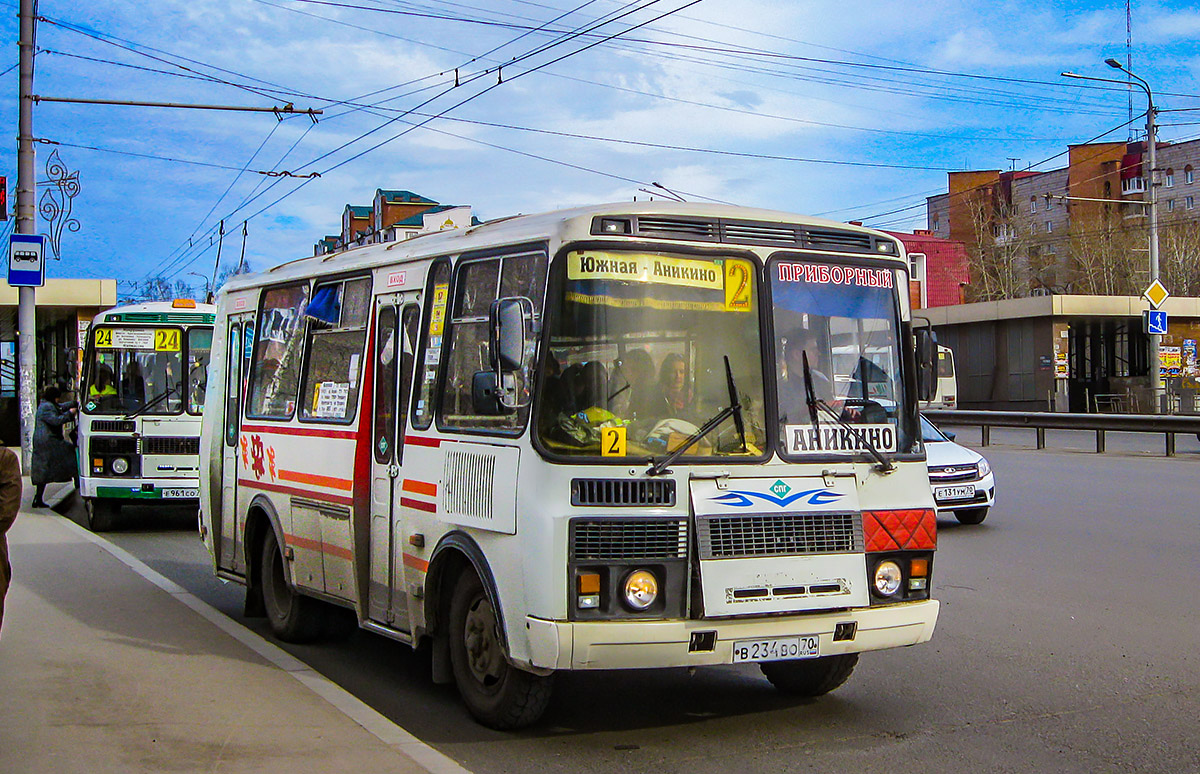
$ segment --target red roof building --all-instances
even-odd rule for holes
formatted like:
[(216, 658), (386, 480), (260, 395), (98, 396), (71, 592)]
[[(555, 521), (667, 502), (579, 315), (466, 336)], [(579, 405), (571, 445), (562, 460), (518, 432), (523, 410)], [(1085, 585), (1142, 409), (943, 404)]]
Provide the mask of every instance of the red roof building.
[(913, 233), (886, 232), (900, 240), (905, 246), (912, 269), (912, 283), (910, 290), (913, 308), (926, 308), (959, 304), (964, 303), (964, 289), (970, 282), (966, 244), (961, 241), (937, 237), (929, 230), (917, 230)]

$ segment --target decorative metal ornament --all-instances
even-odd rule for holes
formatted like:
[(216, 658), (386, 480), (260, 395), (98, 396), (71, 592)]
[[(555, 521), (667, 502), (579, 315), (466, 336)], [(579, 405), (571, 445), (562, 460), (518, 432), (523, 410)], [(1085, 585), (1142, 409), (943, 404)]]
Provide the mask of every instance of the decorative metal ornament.
[(70, 232), (78, 232), (81, 227), (79, 220), (71, 217), (73, 199), (80, 193), (79, 172), (69, 170), (54, 149), (48, 158), (46, 164), (46, 177), (50, 187), (43, 191), (39, 201), (39, 215), (46, 224), (47, 239), (56, 260), (60, 259), (61, 237), (64, 229)]

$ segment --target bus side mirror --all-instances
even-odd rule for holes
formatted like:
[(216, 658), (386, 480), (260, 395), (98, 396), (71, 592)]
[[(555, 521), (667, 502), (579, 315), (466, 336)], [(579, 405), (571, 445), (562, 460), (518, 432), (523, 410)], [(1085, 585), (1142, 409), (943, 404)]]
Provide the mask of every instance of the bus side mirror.
[(532, 303), (527, 298), (512, 297), (499, 299), (493, 302), (490, 309), (491, 353), (491, 365), (494, 372), (502, 373), (520, 370), (524, 365), (526, 350), (526, 331), (532, 316)]
[(930, 401), (935, 397), (937, 384), (936, 371), (936, 335), (931, 328), (923, 327), (914, 329), (916, 353), (918, 399), (922, 401)]

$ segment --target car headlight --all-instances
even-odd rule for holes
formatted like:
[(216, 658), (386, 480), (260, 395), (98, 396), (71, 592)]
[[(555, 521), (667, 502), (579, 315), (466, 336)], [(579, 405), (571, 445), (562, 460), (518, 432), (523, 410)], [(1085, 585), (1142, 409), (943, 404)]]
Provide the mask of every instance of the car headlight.
[(890, 559), (881, 562), (876, 566), (874, 578), (875, 589), (879, 595), (887, 597), (896, 594), (900, 588), (902, 581), (902, 573), (898, 564)]
[(978, 475), (981, 478), (985, 477), (991, 473), (991, 469), (987, 459), (981, 457), (977, 464)]
[(112, 472), (118, 475), (123, 475), (129, 471), (130, 465), (128, 459), (123, 457), (117, 457), (112, 459), (110, 463)]
[(638, 612), (647, 610), (655, 601), (658, 595), (658, 581), (652, 572), (643, 569), (632, 572), (626, 579), (624, 585), (624, 601), (630, 609)]

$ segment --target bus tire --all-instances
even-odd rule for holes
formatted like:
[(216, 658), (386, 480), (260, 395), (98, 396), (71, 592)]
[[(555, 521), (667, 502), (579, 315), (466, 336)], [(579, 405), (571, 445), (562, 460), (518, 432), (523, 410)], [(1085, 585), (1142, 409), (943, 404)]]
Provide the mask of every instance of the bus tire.
[(93, 532), (106, 532), (113, 529), (119, 509), (119, 504), (97, 498), (86, 498), (85, 503), (87, 518), (87, 527)]
[(790, 695), (806, 697), (817, 697), (828, 693), (839, 687), (847, 681), (854, 669), (859, 657), (857, 653), (807, 659), (766, 662), (760, 663), (760, 669), (770, 682), (780, 691)]
[(285, 561), (274, 530), (268, 529), (264, 538), (261, 563), (261, 580), (263, 601), (268, 622), (273, 634), (282, 641), (293, 643), (311, 642), (320, 634), (322, 627), (321, 611), (319, 601), (301, 594), (289, 583), (285, 569)]
[(518, 729), (536, 722), (546, 710), (552, 691), (552, 676), (539, 676), (516, 668), (507, 660), (499, 630), (498, 618), (482, 583), (473, 571), (467, 569), (457, 579), (449, 607), (449, 643), (451, 666), (460, 695), (472, 716), (483, 725), (498, 730)]
[(961, 510), (954, 512), (955, 517), (961, 525), (976, 525), (982, 523), (985, 519), (990, 509), (986, 507)]

